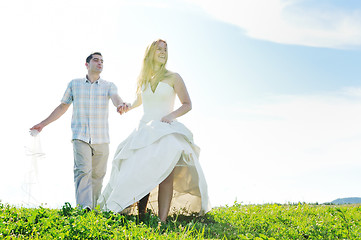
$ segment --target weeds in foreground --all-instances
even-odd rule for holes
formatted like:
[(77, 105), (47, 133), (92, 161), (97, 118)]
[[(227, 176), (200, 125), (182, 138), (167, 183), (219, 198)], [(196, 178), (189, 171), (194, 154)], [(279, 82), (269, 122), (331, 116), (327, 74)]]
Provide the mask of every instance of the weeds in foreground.
[(40, 207), (32, 209), (12, 206), (0, 203), (0, 238), (5, 239), (107, 239), (255, 239), (259, 240), (264, 239), (361, 239), (361, 205), (345, 205), (341, 206), (304, 204), (304, 203), (283, 205), (277, 204), (253, 205), (243, 205), (239, 203), (229, 206), (215, 208), (204, 216), (190, 213), (186, 214), (175, 214), (169, 217), (166, 224), (160, 224), (157, 217), (149, 211), (141, 222), (136, 215), (125, 215), (97, 210), (86, 212), (78, 208), (73, 208), (68, 202), (60, 209), (51, 209)]

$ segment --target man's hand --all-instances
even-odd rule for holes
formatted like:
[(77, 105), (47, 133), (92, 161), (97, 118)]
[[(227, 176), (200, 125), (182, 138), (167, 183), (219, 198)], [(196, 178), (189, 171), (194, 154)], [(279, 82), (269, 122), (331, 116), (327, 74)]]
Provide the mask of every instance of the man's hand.
[(40, 123), (35, 125), (31, 128), (30, 127), (30, 131), (33, 130), (37, 130), (39, 132), (43, 131), (41, 130), (46, 126), (44, 124)]

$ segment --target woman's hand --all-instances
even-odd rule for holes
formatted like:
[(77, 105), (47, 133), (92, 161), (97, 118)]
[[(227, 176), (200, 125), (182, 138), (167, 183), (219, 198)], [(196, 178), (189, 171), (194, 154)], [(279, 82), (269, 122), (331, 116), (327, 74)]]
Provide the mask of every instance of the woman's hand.
[(169, 124), (175, 119), (169, 115), (167, 115), (165, 116), (161, 119), (161, 122), (164, 122)]

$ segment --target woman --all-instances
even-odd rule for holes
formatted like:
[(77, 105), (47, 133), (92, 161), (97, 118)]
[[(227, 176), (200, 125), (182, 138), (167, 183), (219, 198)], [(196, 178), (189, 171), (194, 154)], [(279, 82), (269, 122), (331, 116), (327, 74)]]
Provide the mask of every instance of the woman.
[[(121, 113), (135, 108), (143, 104), (144, 114), (140, 121), (139, 126), (129, 137), (118, 146), (113, 162), (110, 180), (98, 202), (102, 209), (120, 212), (141, 199), (146, 203), (148, 199), (147, 195), (150, 191), (150, 204), (155, 212), (158, 206), (158, 214), (161, 221), (165, 222), (172, 204), (175, 209), (186, 209), (192, 212), (198, 211), (201, 215), (210, 209), (206, 182), (198, 160), (199, 149), (193, 142), (192, 133), (182, 124), (175, 120), (192, 109), (192, 105), (186, 87), (181, 77), (176, 73), (168, 71), (165, 67), (168, 57), (166, 41), (158, 39), (151, 44), (146, 51), (141, 72), (138, 78), (137, 87), (137, 99), (126, 109), (120, 109)], [(182, 104), (178, 109), (173, 111), (175, 96), (176, 94)], [(144, 206), (139, 209), (140, 213), (146, 210)], [(158, 201), (156, 201), (156, 195), (158, 195)]]

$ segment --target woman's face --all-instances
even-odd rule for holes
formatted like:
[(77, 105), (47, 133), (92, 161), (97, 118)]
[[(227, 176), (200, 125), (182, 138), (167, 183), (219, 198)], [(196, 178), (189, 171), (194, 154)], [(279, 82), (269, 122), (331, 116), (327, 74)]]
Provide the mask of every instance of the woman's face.
[(156, 63), (165, 64), (167, 59), (167, 44), (165, 42), (161, 41), (159, 41), (156, 46), (156, 50), (154, 54), (154, 62)]

